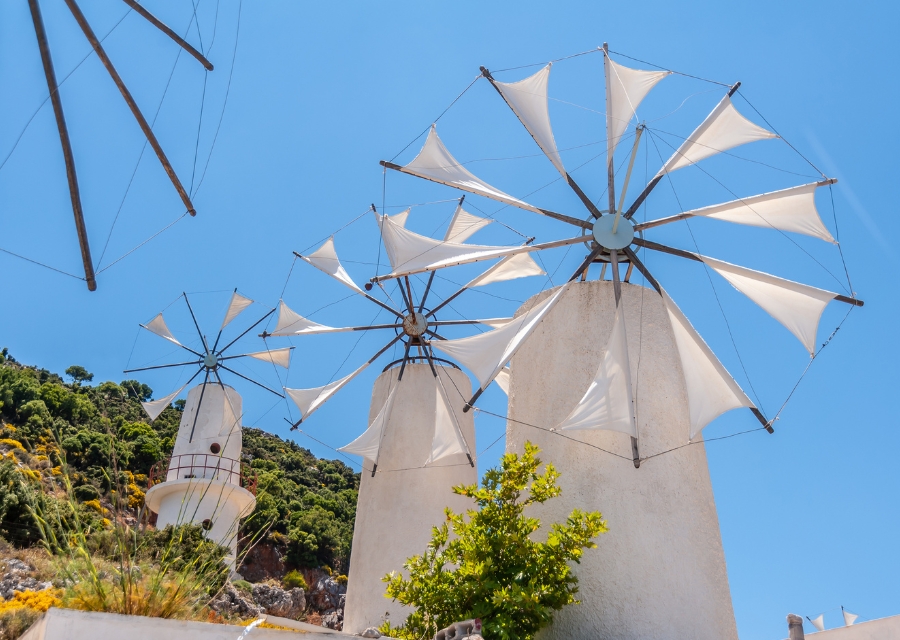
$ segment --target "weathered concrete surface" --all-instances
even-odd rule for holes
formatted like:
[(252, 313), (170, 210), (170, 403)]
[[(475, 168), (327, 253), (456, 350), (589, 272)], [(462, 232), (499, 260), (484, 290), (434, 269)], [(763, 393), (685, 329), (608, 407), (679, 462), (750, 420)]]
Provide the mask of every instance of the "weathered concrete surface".
[[(582, 397), (594, 376), (613, 325), (615, 304), (612, 282), (592, 281), (573, 285), (512, 360), (507, 450), (521, 453), (525, 439), (540, 445), (544, 462), (553, 462), (561, 472), (562, 496), (533, 511), (545, 521), (563, 521), (573, 508), (602, 511), (610, 530), (598, 539), (599, 549), (588, 550), (576, 572), (580, 581), (579, 604), (559, 612), (552, 626), (541, 634), (542, 640), (558, 639), (623, 640), (736, 640), (737, 635), (717, 517), (703, 443), (645, 461), (638, 470), (632, 465), (630, 438), (624, 434), (598, 431), (566, 431), (565, 435), (626, 457), (619, 458), (544, 430), (558, 426)], [(685, 387), (671, 327), (660, 297), (651, 290), (623, 283), (623, 297), (642, 457), (687, 443), (689, 426)], [(552, 292), (546, 291), (523, 304), (524, 310)]]
[[(384, 597), (386, 585), (380, 579), (390, 571), (401, 571), (406, 558), (423, 553), (431, 536), (431, 528), (445, 521), (444, 508), (449, 507), (458, 512), (472, 507), (471, 501), (450, 492), (454, 485), (477, 483), (477, 472), (462, 455), (445, 458), (426, 468), (421, 468), (430, 455), (433, 433), (435, 402), (435, 380), (428, 364), (411, 364), (406, 367), (383, 438), (376, 475), (371, 477), (372, 461), (364, 460), (355, 524), (343, 629), (350, 633), (362, 633), (367, 627), (380, 626), (387, 611), (392, 624), (402, 624), (410, 610)], [(462, 432), (471, 451), (475, 451), (473, 413), (462, 413), (464, 402), (471, 394), (471, 385), (465, 372), (447, 367), (437, 367)], [(395, 367), (380, 375), (374, 384), (369, 421), (373, 419), (381, 409), (397, 380), (399, 368)]]

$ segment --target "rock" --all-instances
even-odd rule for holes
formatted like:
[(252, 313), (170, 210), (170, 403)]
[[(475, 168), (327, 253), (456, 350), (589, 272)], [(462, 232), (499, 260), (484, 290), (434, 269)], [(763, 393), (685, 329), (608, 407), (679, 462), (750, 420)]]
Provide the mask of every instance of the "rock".
[(5, 562), (7, 570), (0, 579), (0, 596), (4, 599), (11, 599), (16, 591), (22, 592), (29, 591), (41, 591), (49, 588), (53, 586), (51, 582), (46, 582), (38, 580), (28, 575), (35, 568), (20, 560), (16, 559), (10, 559)]
[(227, 583), (221, 593), (209, 603), (209, 608), (219, 613), (227, 615), (236, 615), (244, 617), (258, 616), (264, 612), (263, 608), (258, 606), (235, 588), (231, 583)]
[(322, 617), (321, 626), (338, 631), (342, 630), (343, 616), (343, 609), (336, 609), (325, 612)]
[(14, 558), (6, 561), (6, 568), (8, 572), (12, 573), (29, 572), (33, 570), (33, 567), (32, 567), (23, 561)]
[(306, 608), (306, 599), (303, 589), (295, 588), (288, 590), (266, 584), (255, 584), (252, 589), (252, 594), (254, 602), (264, 609), (266, 613), (275, 616), (293, 619), (299, 618)]
[(239, 570), (244, 579), (250, 582), (261, 582), (268, 579), (274, 579), (279, 580), (284, 576), (286, 571), (283, 559), (283, 552), (278, 546), (268, 541), (261, 541), (249, 550), (243, 560)]
[(346, 591), (346, 586), (338, 583), (331, 576), (324, 576), (317, 581), (309, 593), (309, 602), (311, 607), (320, 612), (325, 612), (331, 609), (343, 609)]
[(367, 627), (360, 635), (364, 638), (377, 638), (381, 637), (380, 632), (374, 627)]

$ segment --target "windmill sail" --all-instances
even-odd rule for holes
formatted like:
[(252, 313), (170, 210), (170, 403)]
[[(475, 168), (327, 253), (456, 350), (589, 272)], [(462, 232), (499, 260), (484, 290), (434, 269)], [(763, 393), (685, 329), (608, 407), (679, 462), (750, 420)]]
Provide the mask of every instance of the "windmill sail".
[(612, 329), (605, 352), (593, 380), (581, 400), (557, 429), (562, 430), (604, 430), (621, 432), (636, 438), (638, 434), (636, 425), (623, 305), (617, 307)]
[(704, 262), (723, 277), (739, 291), (748, 297), (794, 334), (811, 354), (815, 352), (817, 330), (820, 318), (826, 306), (838, 294), (810, 286), (703, 256), (699, 256)]
[(181, 343), (176, 339), (167, 326), (162, 313), (160, 313), (155, 317), (146, 325), (139, 325), (142, 327), (161, 337), (162, 337), (172, 342), (177, 345), (181, 346)]
[(847, 611), (842, 608), (842, 613), (844, 620), (845, 626), (849, 627), (853, 625), (859, 616), (857, 614), (853, 614)]
[(435, 126), (433, 124), (424, 145), (418, 155), (408, 164), (401, 167), (393, 165), (390, 166), (402, 172), (482, 196), (540, 214), (540, 210), (497, 189), (479, 179), (461, 165), (450, 153), (437, 135)]
[(545, 316), (555, 305), (572, 282), (569, 282), (559, 288), (557, 292), (534, 306), (531, 310), (497, 329), (470, 337), (460, 339), (431, 342), (433, 347), (449, 355), (465, 365), (476, 376), (483, 390), (493, 380), (515, 354)]
[(461, 432), (442, 381), (438, 375), (435, 379), (436, 386), (434, 432), (431, 453), (424, 465), (428, 465), (447, 457), (459, 454), (468, 454), (469, 450)]
[(352, 442), (336, 450), (343, 452), (359, 455), (377, 464), (380, 446), (382, 441), (386, 425), (390, 417), (398, 385), (394, 385), (383, 407), (369, 425), (365, 432)]
[[(834, 243), (834, 239), (822, 221), (815, 204), (815, 190), (828, 182), (808, 184), (684, 212), (675, 218), (699, 216), (745, 225), (770, 228), (807, 235), (829, 242)], [(650, 221), (641, 225), (646, 228), (654, 226), (656, 221)]]
[(232, 295), (230, 302), (221, 326), (220, 330), (226, 326), (245, 309), (253, 303), (254, 301), (241, 295), (235, 290)]
[(824, 614), (822, 614), (813, 619), (808, 618), (811, 624), (819, 631), (825, 631), (824, 622)]
[(151, 422), (155, 420), (162, 412), (166, 408), (171, 405), (172, 401), (183, 391), (187, 384), (186, 384), (174, 392), (162, 398), (153, 401), (141, 402), (142, 407), (149, 417)]
[(277, 349), (245, 354), (249, 357), (259, 360), (268, 362), (285, 368), (289, 368), (291, 352), (294, 347), (286, 347)]
[(405, 227), (406, 222), (408, 218), (410, 211), (409, 207), (407, 209), (396, 214), (388, 215), (388, 218), (396, 224), (401, 227)]
[(485, 272), (468, 283), (466, 288), (471, 288), (504, 281), (526, 277), (541, 275), (546, 275), (545, 271), (535, 262), (528, 253), (521, 253), (504, 258)]
[(659, 172), (657, 176), (697, 163), (701, 160), (740, 145), (759, 140), (777, 138), (777, 135), (753, 123), (740, 114), (734, 106), (730, 97), (726, 95), (694, 132), (686, 139)]
[(646, 71), (633, 69), (617, 64), (605, 54), (604, 59), (607, 107), (607, 142), (608, 164), (612, 163), (615, 150), (630, 122), (636, 115), (637, 107), (655, 85), (672, 72), (669, 71)]
[(473, 215), (464, 210), (460, 203), (455, 211), (444, 237), (444, 241), (462, 243), (480, 229), (494, 222), (494, 220)]
[(307, 256), (300, 256), (303, 260), (358, 292), (362, 293), (362, 291), (353, 281), (340, 263), (334, 247), (334, 240), (333, 235), (314, 252)]
[(491, 82), (497, 89), (547, 157), (564, 178), (567, 174), (556, 146), (549, 115), (548, 104), (548, 86), (550, 70), (552, 65), (548, 65), (533, 75), (517, 82), (505, 83), (494, 80)]
[(494, 381), (503, 392), (509, 397), (510, 381), (510, 371), (509, 367), (504, 367), (497, 375), (494, 380)]
[(298, 314), (292, 310), (281, 300), (279, 304), (278, 318), (275, 329), (267, 335), (279, 337), (285, 336), (304, 335), (350, 331), (350, 328), (340, 328), (323, 325), (310, 320)]
[(671, 324), (684, 376), (690, 417), (690, 428), (689, 439), (692, 440), (709, 423), (720, 415), (732, 409), (743, 407), (753, 408), (753, 404), (675, 303), (663, 290), (662, 295)]
[(338, 391), (365, 369), (369, 363), (366, 363), (352, 373), (345, 377), (320, 387), (305, 389), (294, 389), (284, 388), (285, 392), (289, 395), (300, 411), (302, 420), (306, 420), (313, 413)]

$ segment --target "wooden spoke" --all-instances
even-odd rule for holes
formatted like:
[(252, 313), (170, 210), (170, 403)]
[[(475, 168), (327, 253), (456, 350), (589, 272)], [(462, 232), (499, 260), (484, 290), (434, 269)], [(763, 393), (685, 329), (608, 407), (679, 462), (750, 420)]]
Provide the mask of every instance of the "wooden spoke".
[(132, 9), (168, 36), (203, 65), (207, 70), (211, 71), (214, 69), (213, 64), (192, 46), (179, 36), (170, 28), (154, 16), (135, 0), (122, 0)]

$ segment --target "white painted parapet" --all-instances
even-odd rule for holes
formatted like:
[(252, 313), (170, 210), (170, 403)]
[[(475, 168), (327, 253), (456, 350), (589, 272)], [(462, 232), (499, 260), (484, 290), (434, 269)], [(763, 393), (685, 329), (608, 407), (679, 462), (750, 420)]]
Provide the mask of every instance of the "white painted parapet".
[[(625, 434), (600, 431), (566, 431), (564, 435), (622, 455), (622, 459), (546, 431), (562, 422), (583, 396), (596, 372), (612, 328), (615, 309), (613, 284), (606, 281), (589, 281), (572, 285), (512, 360), (506, 450), (521, 453), (526, 439), (541, 447), (541, 460), (553, 463), (561, 473), (562, 496), (534, 508), (533, 514), (546, 523), (564, 521), (574, 508), (602, 511), (610, 531), (597, 539), (598, 549), (587, 550), (580, 565), (575, 565), (581, 603), (564, 608), (541, 639), (640, 640), (737, 640), (737, 634), (716, 510), (703, 443), (699, 443), (643, 462), (638, 470), (633, 466), (630, 438)], [(622, 283), (622, 295), (642, 457), (687, 443), (689, 420), (685, 386), (671, 326), (660, 296), (653, 290)], [(553, 291), (544, 291), (535, 298), (543, 298)]]
[[(196, 523), (202, 525), (209, 539), (232, 549), (228, 563), (233, 566), (236, 557), (237, 533), (240, 518), (248, 516), (255, 507), (255, 479), (243, 476), (241, 463), (242, 435), (241, 429), (242, 397), (231, 387), (210, 383), (192, 388), (189, 393), (170, 460), (156, 469), (165, 470), (165, 479), (148, 490), (145, 500), (148, 509), (158, 514), (156, 527), (161, 528), (171, 524)], [(151, 483), (161, 477), (161, 471), (151, 472)]]
[[(399, 384), (381, 445), (376, 474), (372, 477), (373, 460), (364, 460), (357, 508), (344, 616), (344, 632), (360, 633), (368, 627), (381, 625), (386, 611), (393, 625), (402, 623), (411, 610), (383, 596), (386, 586), (380, 579), (391, 571), (402, 571), (406, 558), (424, 553), (430, 540), (432, 527), (444, 523), (446, 506), (460, 513), (473, 506), (472, 500), (451, 493), (452, 486), (477, 483), (477, 470), (470, 465), (464, 454), (454, 455), (422, 468), (431, 453), (436, 399), (434, 376), (428, 364), (408, 364), (398, 384), (399, 367), (393, 367), (379, 376), (374, 385), (370, 410), (370, 423), (383, 407), (392, 388)], [(473, 412), (463, 413), (462, 406), (471, 394), (471, 385), (466, 373), (449, 367), (437, 367), (463, 435), (471, 451), (475, 451)]]

